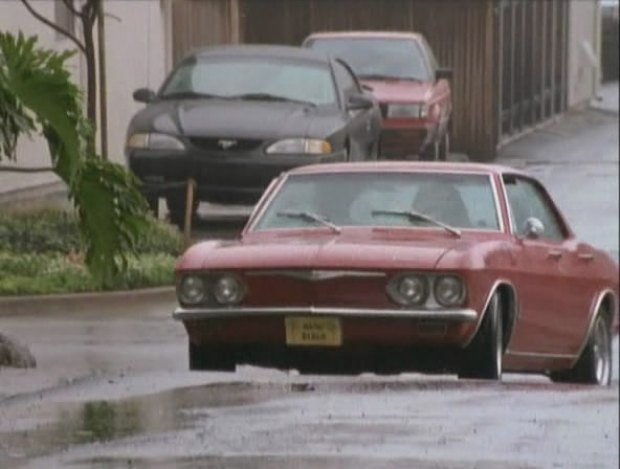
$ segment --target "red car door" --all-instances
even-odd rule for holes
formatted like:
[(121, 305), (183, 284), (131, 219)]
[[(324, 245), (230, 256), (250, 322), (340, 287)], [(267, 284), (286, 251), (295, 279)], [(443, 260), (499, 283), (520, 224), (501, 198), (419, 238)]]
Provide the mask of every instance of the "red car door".
[(576, 353), (576, 343), (580, 341), (587, 326), (589, 307), (593, 292), (584, 291), (584, 287), (581, 283), (582, 274), (575, 262), (575, 241), (547, 193), (537, 181), (520, 176), (505, 175), (504, 180), (511, 219), (512, 233), (515, 238), (513, 254), (514, 266), (514, 281), (517, 292), (518, 318), (510, 345), (511, 352), (559, 355), (570, 355)]

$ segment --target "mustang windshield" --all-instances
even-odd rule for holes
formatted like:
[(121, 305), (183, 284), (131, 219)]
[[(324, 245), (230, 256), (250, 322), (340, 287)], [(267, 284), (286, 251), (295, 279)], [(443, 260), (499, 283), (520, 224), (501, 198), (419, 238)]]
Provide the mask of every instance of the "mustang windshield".
[(312, 40), (310, 48), (326, 52), (347, 62), (359, 78), (376, 79), (408, 79), (426, 81), (431, 80), (431, 73), (417, 41), (409, 39), (377, 38), (317, 38)]
[(161, 94), (162, 99), (192, 93), (199, 95), (243, 100), (288, 101), (310, 103), (316, 105), (334, 104), (336, 100), (336, 93), (330, 70), (324, 65), (271, 59), (253, 58), (199, 58), (195, 60), (185, 62), (178, 67), (166, 84)]
[[(499, 220), (490, 176), (484, 174), (415, 172), (407, 173), (369, 172), (352, 172), (348, 173), (334, 173), (295, 175), (288, 176), (252, 229), (257, 230), (318, 227), (328, 222), (338, 227), (355, 226), (386, 227), (441, 227), (456, 234), (462, 229), (500, 230)], [(306, 214), (320, 214), (321, 220), (312, 221)], [(305, 215), (283, 216), (283, 213)]]

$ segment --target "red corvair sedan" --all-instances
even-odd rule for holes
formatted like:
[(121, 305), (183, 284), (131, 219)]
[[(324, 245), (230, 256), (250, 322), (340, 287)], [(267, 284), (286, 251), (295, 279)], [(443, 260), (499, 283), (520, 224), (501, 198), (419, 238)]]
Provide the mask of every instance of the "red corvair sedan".
[(450, 121), (452, 113), (452, 96), (450, 82), (452, 69), (440, 68), (431, 48), (422, 34), (406, 32), (361, 31), (314, 33), (303, 41), (303, 46), (331, 54), (347, 62), (362, 83), (371, 89), (381, 106), (383, 118), (380, 146), (380, 156), (389, 159), (406, 159), (412, 154), (426, 160), (445, 160), (449, 152), (450, 142)]
[(184, 323), (189, 337), (189, 363), (192, 370), (232, 370), (238, 363), (298, 370), (303, 373), (396, 373), (409, 370), (428, 372), (456, 372), (460, 377), (499, 380), (503, 371), (547, 374), (555, 381), (606, 385), (610, 383), (612, 335), (618, 331), (618, 267), (606, 253), (577, 240), (543, 186), (533, 177), (510, 168), (466, 163), (377, 162), (309, 166), (289, 171), (273, 182), (253, 212), (239, 240), (201, 242), (188, 249), (177, 265), (177, 289), (180, 305), (173, 316)]

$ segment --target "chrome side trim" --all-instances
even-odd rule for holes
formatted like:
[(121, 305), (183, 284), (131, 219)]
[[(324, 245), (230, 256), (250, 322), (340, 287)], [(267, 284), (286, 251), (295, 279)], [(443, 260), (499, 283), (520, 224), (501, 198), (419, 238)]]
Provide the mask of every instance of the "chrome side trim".
[(244, 275), (251, 276), (284, 276), (311, 281), (317, 281), (348, 277), (357, 278), (383, 278), (387, 275), (383, 272), (375, 271), (337, 270), (315, 269), (284, 269), (282, 270), (275, 269), (271, 270), (246, 271)]
[(574, 359), (576, 355), (570, 354), (560, 354), (537, 352), (518, 352), (510, 350), (506, 350), (505, 354), (517, 357), (535, 358), (548, 359)]
[(498, 222), (500, 232), (504, 232), (505, 230), (503, 216), (499, 199), (499, 190), (497, 186), (495, 178), (493, 174), (490, 174), (489, 176), (491, 184), (493, 191), (494, 200), (496, 211), (496, 215)]
[[(517, 321), (519, 314), (518, 302), (516, 290), (513, 284), (509, 281), (505, 279), (499, 279), (494, 282), (486, 299), (477, 324), (474, 332), (468, 340), (461, 346), (465, 348), (470, 344), (478, 333), (485, 316), (487, 310), (492, 297), (495, 293), (498, 287), (505, 284), (512, 288), (515, 299), (515, 314), (513, 319), (512, 330), (514, 333), (514, 327)], [(506, 344), (506, 349), (507, 349), (509, 344)]]
[(573, 367), (581, 355), (586, 346), (590, 336), (592, 330), (594, 326), (595, 320), (601, 305), (605, 297), (610, 293), (614, 302), (614, 310), (616, 306), (616, 299), (614, 293), (611, 289), (605, 289), (598, 294), (593, 302), (593, 307), (590, 312), (590, 317), (588, 327), (586, 333), (578, 350), (578, 352), (574, 361), (571, 365)]
[(426, 320), (437, 320), (453, 322), (475, 322), (478, 316), (475, 310), (469, 309), (441, 310), (416, 310), (394, 309), (363, 309), (304, 306), (302, 307), (242, 307), (220, 308), (178, 308), (172, 313), (175, 320), (193, 320), (236, 317), (304, 315), (354, 317), (369, 317), (413, 319)]

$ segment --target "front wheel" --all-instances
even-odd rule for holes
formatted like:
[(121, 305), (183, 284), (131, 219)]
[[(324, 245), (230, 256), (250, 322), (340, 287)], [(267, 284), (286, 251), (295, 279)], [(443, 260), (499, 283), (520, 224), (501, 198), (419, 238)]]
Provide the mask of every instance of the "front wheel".
[(487, 308), (483, 321), (474, 339), (465, 350), (463, 362), (458, 374), (459, 378), (467, 378), (493, 380), (497, 381), (501, 380), (504, 347), (503, 338), (503, 331), (502, 304), (498, 293), (495, 293), (492, 297)]
[(446, 131), (442, 137), (439, 144), (438, 159), (441, 161), (447, 161), (450, 153), (450, 136), (447, 128)]
[(610, 329), (604, 315), (599, 313), (596, 318), (595, 322), (585, 347), (572, 369), (550, 373), (551, 380), (555, 382), (566, 383), (576, 383), (609, 386), (611, 382), (612, 366), (612, 345)]

